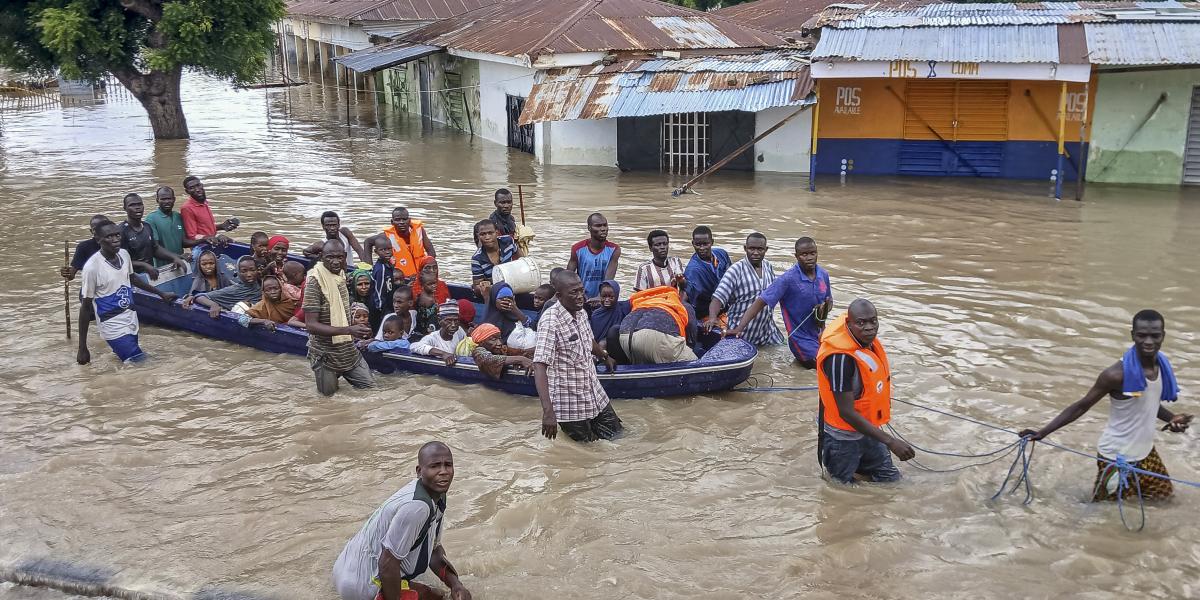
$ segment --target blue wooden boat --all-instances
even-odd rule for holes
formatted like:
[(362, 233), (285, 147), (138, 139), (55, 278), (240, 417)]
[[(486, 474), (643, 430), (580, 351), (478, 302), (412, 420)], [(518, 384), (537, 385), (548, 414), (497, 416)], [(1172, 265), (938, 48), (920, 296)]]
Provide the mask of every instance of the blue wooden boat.
[[(611, 398), (633, 398), (682, 396), (717, 392), (733, 388), (749, 378), (757, 353), (756, 347), (740, 339), (711, 336), (701, 342), (710, 346), (697, 361), (658, 365), (620, 365), (613, 374), (599, 366), (600, 381)], [(305, 356), (307, 352), (307, 332), (284, 325), (279, 325), (274, 332), (257, 328), (248, 329), (238, 325), (235, 313), (225, 312), (217, 319), (211, 318), (206, 309), (195, 305), (189, 310), (183, 309), (179, 300), (169, 304), (154, 296), (135, 288), (135, 308), (141, 323), (186, 331), (214, 339), (233, 343), (272, 353)], [(506, 372), (501, 380), (494, 380), (483, 374), (469, 357), (460, 357), (456, 365), (447, 367), (441, 359), (401, 352), (367, 353), (368, 362), (373, 369), (383, 374), (402, 373), (437, 376), (462, 383), (477, 384), (515, 394), (537, 396), (532, 376), (517, 372)], [(160, 286), (178, 293), (190, 289), (191, 275), (186, 275)], [(480, 300), (469, 286), (449, 284), (454, 298), (470, 298), (478, 304)], [(236, 258), (248, 253), (248, 247), (242, 244), (233, 244), (221, 250), (222, 254)], [(524, 308), (532, 307), (528, 298), (519, 298), (518, 303)], [(303, 257), (291, 257), (307, 265), (311, 262)]]

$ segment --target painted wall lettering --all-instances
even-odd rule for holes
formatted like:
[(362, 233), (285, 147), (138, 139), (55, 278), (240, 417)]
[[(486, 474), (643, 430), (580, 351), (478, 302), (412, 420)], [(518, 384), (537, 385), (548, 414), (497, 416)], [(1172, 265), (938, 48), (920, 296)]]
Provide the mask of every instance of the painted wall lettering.
[(849, 114), (856, 115), (861, 114), (861, 96), (862, 88), (858, 87), (838, 87), (836, 92), (834, 113), (839, 114)]
[(914, 78), (918, 76), (917, 68), (909, 61), (898, 60), (889, 62), (888, 77), (893, 78)]
[(975, 62), (952, 62), (951, 72), (953, 75), (964, 76), (978, 76), (980, 71), (980, 64)]
[(1080, 92), (1068, 93), (1066, 106), (1067, 110), (1066, 120), (1070, 121), (1083, 121), (1085, 117), (1088, 104), (1088, 93), (1086, 90)]

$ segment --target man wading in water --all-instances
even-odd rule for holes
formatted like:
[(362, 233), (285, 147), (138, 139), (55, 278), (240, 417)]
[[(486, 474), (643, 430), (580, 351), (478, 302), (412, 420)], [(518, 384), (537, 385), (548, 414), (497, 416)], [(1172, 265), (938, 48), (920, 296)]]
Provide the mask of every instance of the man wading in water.
[(354, 343), (353, 339), (367, 339), (371, 337), (371, 329), (365, 325), (350, 324), (350, 302), (344, 271), (346, 251), (341, 240), (329, 240), (324, 243), (320, 262), (311, 270), (305, 285), (303, 307), (306, 328), (309, 334), (308, 355), (319, 394), (330, 396), (338, 390), (338, 377), (344, 377), (355, 388), (370, 388), (374, 386), (374, 380), (366, 361)]
[(1098, 473), (1093, 492), (1093, 501), (1115, 500), (1120, 473), (1110, 462), (1122, 458), (1135, 468), (1160, 474), (1164, 477), (1136, 474), (1137, 481), (1129, 484), (1124, 497), (1140, 495), (1148, 500), (1171, 497), (1173, 490), (1167, 471), (1154, 446), (1156, 419), (1167, 423), (1162, 429), (1177, 433), (1185, 431), (1193, 417), (1189, 414), (1172, 414), (1160, 402), (1174, 402), (1178, 395), (1178, 386), (1169, 361), (1160, 351), (1165, 335), (1165, 321), (1161, 314), (1153, 310), (1142, 310), (1133, 317), (1131, 335), (1133, 343), (1120, 360), (1100, 373), (1095, 383), (1083, 398), (1070, 405), (1041, 430), (1024, 429), (1019, 435), (1037, 441), (1081, 417), (1106, 396), (1112, 401), (1107, 424), (1098, 442)]
[(586, 300), (582, 281), (576, 273), (564, 270), (551, 277), (560, 301), (546, 309), (539, 321), (533, 363), (534, 380), (543, 411), (542, 434), (551, 440), (555, 438), (559, 427), (573, 440), (583, 442), (614, 438), (624, 430), (598, 378), (591, 355), (603, 360), (611, 373), (615, 370), (615, 361), (594, 340), (588, 317), (583, 307)]
[(822, 466), (832, 478), (844, 483), (857, 481), (888, 482), (900, 479), (900, 473), (893, 464), (889, 452), (905, 462), (915, 456), (914, 450), (907, 444), (879, 429), (890, 420), (891, 385), (890, 368), (884, 347), (877, 338), (878, 326), (877, 312), (872, 303), (864, 299), (856, 299), (850, 305), (847, 313), (833, 320), (822, 336), (816, 360), (819, 364), (818, 381), (820, 402), (818, 441), (818, 455)]
[(420, 600), (443, 599), (442, 593), (412, 580), (429, 569), (449, 587), (451, 600), (471, 600), (471, 593), (463, 586), (453, 565), (447, 560), (441, 539), (447, 493), (454, 477), (454, 465), (451, 451), (444, 443), (435, 441), (424, 444), (418, 451), (417, 478), (386, 500), (369, 518), (340, 554), (333, 568), (334, 586), (342, 600), (400, 600), (402, 588), (407, 587), (416, 591)]

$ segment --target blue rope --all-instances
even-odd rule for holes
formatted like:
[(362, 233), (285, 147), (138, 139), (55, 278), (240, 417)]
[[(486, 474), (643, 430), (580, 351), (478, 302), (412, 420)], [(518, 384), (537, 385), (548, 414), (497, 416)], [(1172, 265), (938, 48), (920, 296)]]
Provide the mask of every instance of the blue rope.
[(815, 391), (819, 388), (815, 386), (804, 386), (800, 387), (754, 387), (734, 388), (729, 391), (737, 392), (773, 392), (796, 391)]
[[(1009, 468), (1005, 478), (997, 492), (991, 497), (990, 501), (995, 501), (1008, 490), (1009, 495), (1015, 493), (1022, 488), (1022, 483), (1027, 497), (1021, 502), (1026, 506), (1033, 502), (1033, 494), (1031, 480), (1029, 474), (1029, 469), (1036, 446), (1029, 446), (1030, 438), (1022, 437), (1019, 441), (1017, 454)], [(1022, 465), (1020, 475), (1013, 483), (1011, 490), (1007, 489), (1018, 464)]]
[[(1019, 433), (1014, 430), (992, 424), (952, 412), (893, 397), (893, 401), (978, 425), (987, 428), (1008, 433), (1019, 437)], [(1166, 480), (1183, 485), (1200, 489), (1200, 482), (1185, 480), (1138, 468), (1126, 462), (1124, 469), (1127, 474), (1139, 474)], [(1043, 439), (1036, 442), (1086, 458), (1106, 463), (1111, 466), (1116, 466), (1118, 461), (1087, 453)], [(736, 388), (730, 391), (751, 392), (815, 391), (817, 386), (795, 386), (793, 387), (780, 387), (758, 388), (754, 387)], [(1013, 465), (1021, 461), (1019, 455)], [(1028, 442), (1029, 438), (1020, 438)], [(1028, 454), (1032, 456), (1031, 449)], [(1018, 448), (1023, 448), (1024, 444)]]
[[(1019, 436), (1018, 432), (961, 415), (900, 399), (892, 400), (918, 408), (941, 414), (976, 424), (988, 428), (1009, 433)], [(1200, 488), (1200, 482), (1189, 481), (1167, 476), (1162, 474), (1138, 468), (1126, 463), (1127, 472), (1140, 474), (1167, 480), (1191, 487)], [(1043, 439), (1036, 442), (1061, 450), (1076, 454), (1082, 457), (1107, 463), (1112, 466), (1117, 465), (1117, 461), (1090, 454)]]
[[(1145, 526), (1145, 500), (1140, 485), (1140, 478), (1133, 474), (1135, 468), (1123, 456), (1118, 454), (1116, 461), (1106, 467), (1099, 478), (1093, 493), (1093, 498), (1099, 497), (1101, 486), (1105, 486), (1105, 490), (1107, 494), (1107, 479), (1110, 473), (1115, 471), (1118, 478), (1116, 493), (1116, 503), (1123, 526), (1130, 531), (1142, 531)], [(1124, 496), (1131, 487), (1128, 481), (1133, 478), (1140, 514), (1140, 525), (1137, 529), (1130, 528), (1124, 513)]]

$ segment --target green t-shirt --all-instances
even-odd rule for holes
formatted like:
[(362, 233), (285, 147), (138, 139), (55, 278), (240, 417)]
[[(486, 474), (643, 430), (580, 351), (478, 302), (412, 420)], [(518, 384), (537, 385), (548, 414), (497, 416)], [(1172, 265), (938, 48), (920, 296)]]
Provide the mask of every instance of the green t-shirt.
[[(177, 255), (181, 255), (183, 250), (184, 229), (181, 214), (173, 211), (169, 216), (156, 209), (150, 214), (144, 217), (144, 222), (151, 227), (154, 237), (160, 246)], [(170, 262), (155, 258), (155, 266), (162, 266)]]

